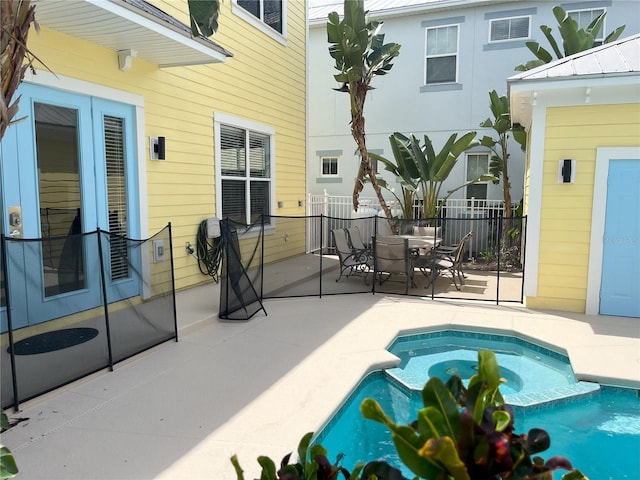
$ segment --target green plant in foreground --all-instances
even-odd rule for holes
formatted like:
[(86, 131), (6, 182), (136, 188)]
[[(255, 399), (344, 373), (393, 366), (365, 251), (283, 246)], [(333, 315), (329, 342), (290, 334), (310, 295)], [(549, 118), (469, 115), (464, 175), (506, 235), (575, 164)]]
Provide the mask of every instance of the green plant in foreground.
[[(373, 399), (365, 399), (360, 406), (364, 417), (384, 424), (391, 432), (394, 445), (403, 464), (415, 475), (414, 479), (439, 480), (552, 480), (552, 470), (561, 469), (570, 470), (561, 479), (566, 480), (589, 480), (578, 470), (574, 470), (567, 458), (555, 456), (546, 461), (535, 455), (550, 448), (550, 437), (544, 429), (534, 428), (526, 434), (514, 434), (513, 411), (504, 401), (498, 386), (505, 381), (499, 376), (499, 368), (493, 351), (478, 351), (478, 373), (472, 377), (465, 388), (459, 376), (452, 376), (446, 384), (436, 377), (430, 379), (422, 390), (423, 408), (419, 410), (417, 420), (408, 425), (396, 425)], [(327, 459), (326, 449), (318, 444), (309, 447), (313, 433), (307, 433), (298, 446), (298, 463), (289, 464), (290, 454), (283, 458), (279, 471), (271, 459), (262, 456), (257, 459), (262, 468), (261, 480), (335, 480), (341, 475), (346, 480), (406, 480), (400, 471), (383, 461), (373, 461), (366, 464), (358, 463), (351, 473), (340, 465), (341, 455), (333, 466)], [(238, 480), (244, 480), (243, 472), (235, 455), (230, 459), (235, 468)]]
[(395, 447), (401, 460), (417, 477), (432, 480), (491, 480), (506, 479), (515, 480), (550, 479), (552, 470), (560, 469), (571, 470), (562, 480), (587, 479), (580, 471), (574, 470), (570, 462), (564, 457), (552, 457), (545, 462), (542, 458), (532, 456), (550, 448), (550, 438), (545, 430), (537, 428), (532, 429), (526, 434), (514, 434), (513, 412), (505, 402), (498, 388), (504, 380), (500, 378), (498, 366), (493, 351), (478, 351), (478, 373), (471, 378), (466, 388), (459, 376), (454, 376), (445, 384), (438, 378), (431, 378), (422, 390), (424, 408), (419, 410), (417, 420), (408, 425), (396, 425), (382, 410), (374, 399), (365, 399), (360, 407), (364, 417), (384, 424), (390, 429)]
[[(342, 455), (338, 456), (335, 464), (331, 464), (327, 458), (327, 452), (325, 448), (318, 444), (309, 447), (314, 432), (308, 432), (301, 440), (298, 447), (298, 462), (293, 464), (289, 463), (291, 452), (282, 459), (279, 470), (269, 457), (261, 456), (257, 459), (262, 468), (260, 480), (338, 480), (340, 473), (345, 480), (370, 479), (378, 479), (399, 480), (403, 478), (400, 471), (383, 462), (371, 462), (365, 466), (362, 462), (357, 464), (352, 473), (339, 465)], [(244, 474), (235, 455), (230, 458), (236, 472), (237, 480), (244, 480)]]
[[(0, 479), (7, 479), (15, 477), (18, 473), (18, 469), (14, 457), (8, 448), (0, 444)], [(0, 426), (3, 431), (11, 426), (5, 413), (1, 413), (0, 420)]]

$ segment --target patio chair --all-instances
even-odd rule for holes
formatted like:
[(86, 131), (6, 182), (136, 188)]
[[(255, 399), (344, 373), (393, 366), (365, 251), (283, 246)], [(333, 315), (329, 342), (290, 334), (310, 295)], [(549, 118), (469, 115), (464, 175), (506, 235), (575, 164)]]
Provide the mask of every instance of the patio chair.
[[(472, 230), (462, 238), (459, 243), (455, 244), (447, 245), (440, 245), (436, 248), (441, 257), (448, 256), (453, 258), (460, 245), (461, 241), (469, 242), (473, 234)], [(467, 278), (462, 268), (462, 262), (461, 262), (459, 270), (460, 276), (461, 274), (463, 278)]]
[(441, 238), (441, 233), (442, 227), (418, 226), (413, 226), (413, 236), (422, 236), (430, 238)]
[(366, 275), (370, 270), (373, 264), (371, 256), (366, 249), (356, 249), (351, 247), (348, 241), (347, 233), (346, 229), (339, 228), (331, 230), (334, 245), (340, 261), (340, 271), (336, 283), (340, 280), (343, 275), (347, 277), (354, 274), (361, 273), (365, 273), (365, 283), (366, 281)]
[(347, 239), (350, 246), (353, 250), (359, 250), (367, 252), (370, 257), (371, 255), (371, 248), (366, 246), (362, 240), (362, 236), (360, 230), (358, 226), (352, 226), (345, 229), (347, 234)]
[[(379, 281), (380, 285), (394, 275), (401, 275), (405, 277), (405, 294), (408, 294), (409, 284), (413, 285), (413, 266), (408, 244), (408, 239), (394, 236), (376, 236), (374, 239), (374, 269)], [(387, 274), (386, 278), (383, 274)]]
[(432, 250), (430, 258), (425, 260), (425, 267), (431, 269), (431, 278), (425, 287), (427, 287), (443, 272), (450, 272), (455, 286), (459, 292), (464, 282), (464, 278), (462, 270), (463, 255), (467, 244), (471, 239), (473, 232), (468, 232), (461, 240), (453, 252), (444, 251), (438, 248)]

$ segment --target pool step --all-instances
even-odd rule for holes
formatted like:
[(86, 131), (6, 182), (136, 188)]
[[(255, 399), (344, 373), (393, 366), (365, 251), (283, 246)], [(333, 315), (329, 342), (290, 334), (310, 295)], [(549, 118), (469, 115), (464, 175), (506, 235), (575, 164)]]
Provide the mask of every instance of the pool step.
[(561, 403), (566, 403), (583, 398), (588, 395), (593, 395), (600, 392), (600, 384), (590, 382), (580, 381), (575, 383), (546, 390), (522, 394), (514, 394), (504, 395), (505, 401), (509, 405), (525, 409), (545, 407)]

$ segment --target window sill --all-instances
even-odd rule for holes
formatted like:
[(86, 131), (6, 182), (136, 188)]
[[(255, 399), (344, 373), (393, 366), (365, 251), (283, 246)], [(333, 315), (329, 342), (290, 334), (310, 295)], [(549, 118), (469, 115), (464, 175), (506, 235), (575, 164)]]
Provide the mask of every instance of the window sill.
[(531, 39), (518, 39), (516, 40), (509, 40), (493, 42), (483, 45), (483, 51), (492, 51), (517, 48), (522, 48), (526, 47), (526, 42), (531, 41)]
[(440, 84), (434, 84), (424, 85), (420, 87), (420, 93), (436, 92), (447, 91), (462, 90), (464, 86), (460, 83), (444, 83)]
[(338, 177), (326, 176), (324, 177), (317, 177), (316, 179), (316, 183), (342, 183), (342, 177)]

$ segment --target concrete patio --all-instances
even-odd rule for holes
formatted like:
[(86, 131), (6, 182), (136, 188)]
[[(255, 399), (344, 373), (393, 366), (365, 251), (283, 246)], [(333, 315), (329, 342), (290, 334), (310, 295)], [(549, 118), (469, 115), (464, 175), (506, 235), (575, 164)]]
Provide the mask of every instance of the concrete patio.
[(115, 367), (115, 372), (102, 372), (21, 405), (21, 412), (6, 411), (10, 417), (26, 419), (2, 435), (2, 442), (13, 451), (24, 479), (235, 479), (229, 457), (237, 453), (248, 480), (259, 476), (257, 455), (268, 455), (278, 462), (287, 453), (295, 450), (302, 434), (319, 429), (364, 375), (370, 370), (395, 364), (396, 358), (384, 350), (397, 334), (425, 329), (457, 327), (513, 331), (557, 350), (566, 350), (579, 379), (640, 388), (640, 323), (638, 319), (533, 311), (521, 307), (376, 294), (340, 295), (320, 298), (294, 298), (265, 301), (266, 315), (260, 313), (247, 322), (222, 322), (217, 319), (219, 287), (209, 284), (177, 293), (180, 341), (166, 343)]

